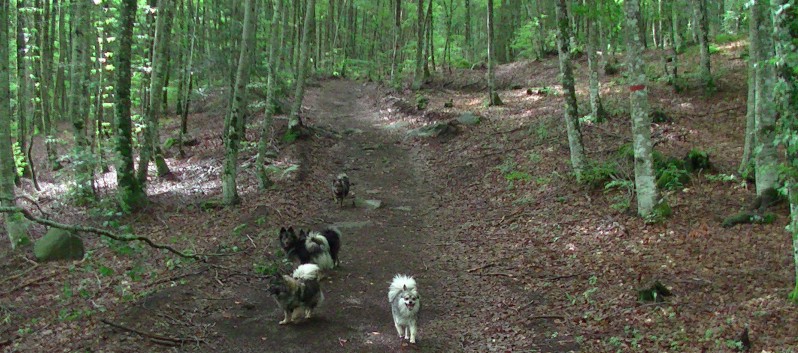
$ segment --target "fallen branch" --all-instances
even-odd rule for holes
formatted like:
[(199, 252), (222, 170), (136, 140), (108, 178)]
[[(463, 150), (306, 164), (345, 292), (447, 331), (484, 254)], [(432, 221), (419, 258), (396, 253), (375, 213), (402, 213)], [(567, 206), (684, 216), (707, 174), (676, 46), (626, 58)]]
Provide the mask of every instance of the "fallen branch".
[(497, 265), (494, 263), (490, 263), (477, 267), (472, 268), (467, 270), (468, 273), (474, 272), (480, 270), (491, 267)]
[(528, 318), (528, 320), (545, 319), (556, 319), (565, 320), (565, 318), (564, 316), (554, 315), (544, 315), (540, 316), (533, 316)]
[(34, 279), (26, 282), (11, 289), (7, 291), (2, 294), (4, 296), (12, 293), (16, 291), (24, 288), (46, 279), (54, 276), (54, 274), (49, 274)]
[(202, 274), (203, 273), (208, 271), (208, 267), (204, 268), (194, 272), (186, 273), (168, 278), (160, 280), (159, 280), (148, 285), (148, 287), (154, 286), (163, 283), (172, 282), (183, 278)]
[(36, 264), (24, 270), (17, 274), (7, 277), (2, 280), (0, 280), (0, 284), (2, 284), (10, 281), (20, 277), (35, 269), (40, 265)]
[(19, 212), (26, 218), (34, 222), (56, 228), (76, 232), (84, 232), (97, 234), (119, 241), (140, 241), (144, 242), (153, 248), (166, 250), (184, 258), (201, 259), (199, 255), (192, 255), (184, 253), (166, 245), (157, 244), (148, 238), (140, 236), (126, 237), (120, 236), (106, 230), (85, 226), (64, 224), (35, 216), (25, 209), (17, 207), (0, 207), (0, 212), (7, 213)]
[(197, 338), (176, 338), (168, 337), (146, 332), (131, 328), (118, 324), (109, 321), (105, 319), (101, 319), (100, 321), (114, 328), (129, 332), (135, 333), (143, 337), (150, 339), (153, 343), (165, 345), (172, 345), (190, 343), (205, 343), (205, 341), (201, 339)]

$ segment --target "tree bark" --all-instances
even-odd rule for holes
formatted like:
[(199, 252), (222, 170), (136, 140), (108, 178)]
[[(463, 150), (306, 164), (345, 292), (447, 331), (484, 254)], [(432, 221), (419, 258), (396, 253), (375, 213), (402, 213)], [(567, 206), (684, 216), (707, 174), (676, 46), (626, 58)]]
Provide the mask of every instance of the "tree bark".
[(300, 117), (301, 109), (301, 105), (304, 97), (305, 83), (307, 73), (308, 49), (308, 45), (311, 29), (313, 25), (315, 10), (315, 0), (308, 0), (302, 34), (300, 53), (300, 57), (297, 74), (297, 80), (295, 90), (294, 99), (288, 125), (289, 132), (293, 134), (300, 134), (300, 129), (304, 126)]
[[(9, 47), (10, 40), (9, 35), (9, 21), (1, 21), (0, 26), (0, 207), (15, 207), (14, 180), (16, 173), (11, 142), (10, 74)], [(23, 243), (26, 239), (21, 215), (17, 213), (9, 213), (0, 218), (4, 224), (12, 249)], [(0, 18), (9, 19), (10, 0), (0, 0)]]
[(768, 62), (775, 54), (771, 35), (773, 28), (767, 0), (755, 0), (752, 8), (751, 20), (756, 23), (755, 32), (750, 35), (754, 49), (752, 57), (756, 63), (755, 114), (755, 139), (756, 147), (755, 166), (756, 192), (759, 197), (768, 190), (776, 187), (778, 180), (778, 163), (777, 150), (774, 145), (775, 138), (776, 118), (772, 94), (775, 83), (775, 72), (772, 65)]
[(695, 17), (698, 22), (697, 24), (698, 36), (700, 51), (700, 62), (701, 76), (705, 89), (712, 91), (714, 88), (714, 82), (711, 74), (709, 46), (709, 21), (707, 11), (707, 0), (695, 0), (694, 7), (696, 12)]
[(158, 0), (158, 9), (155, 32), (155, 38), (153, 45), (152, 76), (150, 80), (149, 95), (149, 103), (147, 107), (147, 122), (144, 129), (145, 142), (140, 151), (139, 167), (137, 173), (137, 178), (142, 185), (146, 184), (149, 161), (154, 158), (158, 177), (169, 175), (170, 171), (165, 161), (160, 144), (159, 122), (162, 112), (161, 107), (162, 91), (165, 85), (166, 71), (166, 58), (169, 46), (172, 17), (173, 0)]
[(587, 28), (588, 33), (587, 44), (587, 51), (589, 71), (589, 83), (590, 101), (593, 118), (599, 122), (604, 121), (606, 116), (601, 99), (600, 91), (599, 66), (597, 55), (598, 39), (599, 36), (597, 23), (598, 19), (598, 13), (596, 5), (594, 1), (590, 1), (590, 9), (588, 13), (595, 17), (589, 17)]
[(252, 52), (254, 45), (255, 33), (254, 29), (257, 18), (256, 0), (245, 0), (244, 21), (240, 50), (231, 110), (227, 115), (225, 126), (225, 160), (222, 175), (222, 202), (227, 205), (233, 205), (240, 202), (236, 184), (238, 156), (239, 147), (244, 124), (247, 105), (247, 89), (250, 73), (250, 62), (252, 58)]
[(487, 101), (489, 106), (493, 106), (502, 105), (502, 102), (496, 90), (495, 83), (495, 65), (496, 61), (495, 54), (495, 44), (496, 46), (494, 28), (495, 27), (494, 20), (494, 11), (493, 0), (487, 0), (487, 24), (488, 46), (488, 63), (487, 73), (488, 91), (489, 95)]
[(258, 144), (258, 153), (256, 161), (260, 189), (265, 190), (273, 185), (265, 166), (265, 156), (267, 152), (270, 133), (273, 123), (273, 118), (275, 111), (275, 84), (276, 76), (279, 71), (279, 63), (280, 51), (277, 47), (279, 43), (278, 39), (281, 35), (281, 26), (278, 25), (283, 15), (284, 5), (284, 0), (275, 0), (270, 37), (269, 57), (267, 70), (267, 89), (266, 110), (264, 115), (264, 119)]
[(651, 119), (649, 114), (647, 82), (642, 54), (643, 48), (639, 32), (634, 30), (638, 27), (637, 21), (640, 12), (639, 0), (626, 0), (624, 4), (626, 12), (627, 56), (632, 123), (635, 175), (635, 185), (637, 200), (637, 210), (639, 215), (645, 217), (651, 214), (657, 201), (658, 195), (656, 187), (652, 153), (653, 148), (650, 136), (650, 129)]
[(412, 86), (412, 90), (418, 90), (422, 87), (424, 78), (423, 68), (424, 34), (424, 0), (418, 0), (417, 7), (416, 50), (415, 61), (414, 80)]
[(390, 78), (391, 82), (397, 82), (398, 76), (397, 78), (398, 73), (397, 69), (399, 48), (399, 41), (401, 30), (401, 0), (394, 0), (395, 7), (394, 12), (393, 40), (393, 48), (391, 66)]
[(117, 154), (116, 162), (117, 186), (117, 201), (121, 209), (128, 212), (140, 208), (146, 201), (146, 194), (138, 180), (135, 176), (132, 139), (131, 102), (131, 63), (133, 39), (133, 30), (136, 17), (137, 5), (137, 0), (123, 0), (120, 9), (119, 45), (116, 55), (116, 85), (115, 99), (116, 119), (115, 150)]
[(577, 178), (577, 180), (581, 180), (585, 165), (585, 158), (581, 132), (578, 119), (578, 113), (576, 96), (572, 66), (570, 55), (570, 45), (571, 31), (567, 9), (566, 0), (557, 0), (556, 7), (556, 17), (558, 25), (557, 37), (559, 60), (561, 75), (561, 81), (564, 92), (564, 118), (566, 125), (569, 142), (571, 163), (572, 167)]
[(24, 154), (26, 150), (27, 138), (27, 124), (29, 120), (28, 110), (30, 103), (29, 92), (28, 65), (26, 57), (28, 50), (27, 36), (25, 32), (27, 19), (25, 14), (26, 8), (25, 0), (17, 0), (17, 21), (16, 32), (17, 38), (16, 42), (17, 50), (16, 56), (17, 72), (17, 140), (16, 142), (23, 153), (21, 157), (23, 163), (30, 163), (25, 161)]
[(93, 165), (87, 133), (86, 121), (88, 114), (87, 106), (89, 106), (88, 75), (89, 60), (88, 53), (90, 28), (89, 24), (88, 7), (93, 5), (87, 2), (78, 1), (73, 4), (74, 16), (71, 71), (70, 69), (70, 113), (74, 130), (75, 150), (75, 184), (74, 195), (77, 202), (85, 202), (94, 198), (94, 191), (92, 186), (93, 178), (92, 172)]

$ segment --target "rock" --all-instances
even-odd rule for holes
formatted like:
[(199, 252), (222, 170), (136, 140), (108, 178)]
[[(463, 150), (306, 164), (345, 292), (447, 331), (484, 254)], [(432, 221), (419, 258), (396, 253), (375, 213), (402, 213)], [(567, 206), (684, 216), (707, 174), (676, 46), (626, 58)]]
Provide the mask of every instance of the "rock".
[(84, 255), (84, 246), (81, 238), (77, 236), (73, 233), (62, 229), (51, 228), (46, 235), (36, 242), (34, 248), (34, 254), (39, 261), (74, 260), (81, 260)]
[(355, 203), (357, 207), (362, 207), (372, 209), (376, 209), (381, 208), (382, 204), (381, 200), (355, 199)]
[(452, 124), (448, 123), (437, 122), (433, 124), (427, 125), (420, 128), (408, 131), (408, 135), (416, 137), (437, 137), (449, 134), (455, 134), (457, 129)]
[(466, 112), (466, 113), (461, 114), (457, 119), (458, 122), (464, 125), (476, 125), (480, 123), (482, 118), (470, 112)]

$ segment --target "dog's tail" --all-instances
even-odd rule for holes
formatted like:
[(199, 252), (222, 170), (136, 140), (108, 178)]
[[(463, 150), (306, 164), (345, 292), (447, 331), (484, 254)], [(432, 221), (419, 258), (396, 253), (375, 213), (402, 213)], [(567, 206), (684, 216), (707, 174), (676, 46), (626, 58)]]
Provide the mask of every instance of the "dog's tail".
[(319, 266), (315, 264), (303, 264), (298, 267), (292, 274), (292, 278), (299, 280), (318, 280), (321, 271)]
[(389, 288), (388, 298), (389, 302), (393, 302), (397, 295), (403, 291), (411, 291), (416, 289), (416, 282), (412, 277), (401, 274), (394, 275), (394, 277)]
[(310, 253), (325, 252), (330, 252), (330, 246), (326, 238), (321, 234), (312, 230), (307, 236), (305, 240), (305, 244), (307, 249)]
[(332, 236), (341, 239), (342, 235), (341, 231), (336, 227), (334, 226), (329, 226), (319, 233), (328, 239)]

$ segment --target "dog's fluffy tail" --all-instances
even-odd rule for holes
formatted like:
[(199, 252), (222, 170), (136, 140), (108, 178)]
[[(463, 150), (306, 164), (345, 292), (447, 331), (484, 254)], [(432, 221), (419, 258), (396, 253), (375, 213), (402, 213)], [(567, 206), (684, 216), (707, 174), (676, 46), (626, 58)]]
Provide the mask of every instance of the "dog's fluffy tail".
[(401, 274), (397, 274), (393, 279), (389, 288), (388, 298), (389, 302), (393, 302), (397, 295), (403, 291), (407, 290), (410, 291), (416, 289), (416, 282), (412, 277)]
[(317, 264), (302, 264), (293, 272), (292, 277), (298, 280), (319, 280), (320, 268)]
[(317, 232), (310, 232), (305, 240), (306, 248), (310, 253), (323, 252), (330, 252), (330, 246), (326, 238), (321, 234)]

